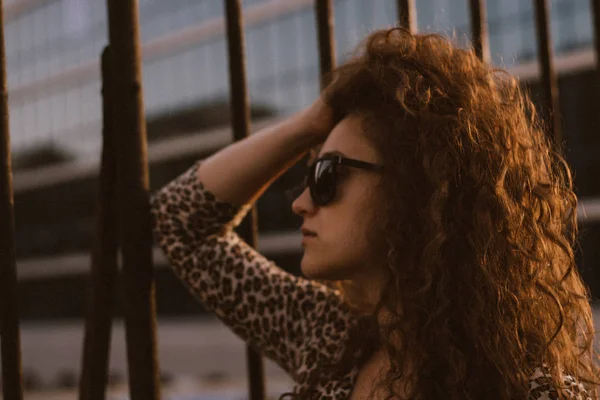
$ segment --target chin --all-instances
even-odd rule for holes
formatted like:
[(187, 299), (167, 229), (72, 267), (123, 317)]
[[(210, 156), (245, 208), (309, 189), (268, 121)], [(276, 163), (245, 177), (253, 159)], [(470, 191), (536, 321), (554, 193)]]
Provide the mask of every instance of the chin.
[(319, 268), (319, 265), (315, 265), (315, 263), (306, 260), (306, 255), (303, 256), (300, 267), (302, 273), (306, 278), (313, 279), (321, 279), (322, 272), (322, 268)]
[(302, 259), (300, 267), (302, 274), (307, 278), (317, 280), (328, 280), (330, 281), (343, 280), (347, 279), (347, 274), (345, 274), (338, 268), (333, 267), (322, 263), (317, 263), (307, 260), (305, 255)]

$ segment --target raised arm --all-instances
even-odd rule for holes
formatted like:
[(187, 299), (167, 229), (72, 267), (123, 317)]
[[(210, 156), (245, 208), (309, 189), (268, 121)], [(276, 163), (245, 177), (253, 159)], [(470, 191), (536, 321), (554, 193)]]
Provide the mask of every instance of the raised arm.
[(313, 147), (324, 141), (333, 127), (332, 112), (319, 98), (313, 105), (278, 124), (252, 135), (248, 138), (228, 146), (205, 160), (198, 170), (198, 174), (206, 189), (215, 194), (219, 198), (234, 205), (242, 205), (251, 203), (259, 197), (273, 181), (298, 161)]
[(156, 238), (176, 273), (192, 293), (239, 336), (274, 360), (300, 382), (305, 378), (309, 368), (319, 361), (324, 361), (339, 353), (346, 328), (353, 321), (338, 293), (318, 283), (296, 277), (284, 271), (246, 244), (233, 230), (247, 212), (252, 201), (256, 199), (274, 178), (298, 159), (297, 153), (305, 152), (318, 142), (298, 127), (292, 119), (228, 147), (210, 158), (195, 164), (192, 168), (157, 192), (151, 199)]

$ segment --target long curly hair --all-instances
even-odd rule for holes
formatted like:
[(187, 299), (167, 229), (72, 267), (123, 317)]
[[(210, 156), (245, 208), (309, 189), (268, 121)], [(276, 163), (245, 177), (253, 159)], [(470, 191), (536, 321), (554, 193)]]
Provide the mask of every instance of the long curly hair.
[[(374, 213), (368, 236), (372, 248), (382, 251), (391, 278), (372, 314), (372, 329), (355, 334), (347, 354), (365, 343), (382, 346), (392, 365), (380, 383), (390, 398), (405, 398), (397, 390), (402, 385), (409, 399), (527, 399), (530, 378), (535, 368), (543, 366), (561, 399), (566, 396), (563, 374), (569, 374), (588, 386), (591, 396), (597, 400), (598, 371), (589, 294), (577, 270), (574, 253), (577, 242), (576, 198), (569, 167), (548, 135), (529, 98), (512, 76), (479, 60), (471, 49), (459, 49), (450, 39), (436, 34), (412, 34), (400, 28), (376, 31), (369, 35), (350, 60), (338, 68), (323, 95), (339, 120), (350, 114), (362, 116), (364, 135), (377, 150), (385, 167), (376, 196), (371, 200)], [(391, 317), (383, 324), (376, 317), (383, 309)], [(344, 282), (336, 285), (352, 300)], [(411, 369), (405, 368), (405, 360), (411, 360)], [(368, 341), (363, 335), (378, 333)]]

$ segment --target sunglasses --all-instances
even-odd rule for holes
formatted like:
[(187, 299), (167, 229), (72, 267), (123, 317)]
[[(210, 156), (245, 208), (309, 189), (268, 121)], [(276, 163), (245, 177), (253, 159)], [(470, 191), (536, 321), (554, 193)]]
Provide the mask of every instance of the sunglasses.
[(339, 171), (338, 166), (340, 165), (372, 171), (381, 171), (383, 166), (359, 160), (347, 158), (337, 155), (326, 155), (315, 160), (310, 166), (302, 184), (293, 188), (287, 192), (290, 199), (297, 197), (307, 186), (313, 202), (319, 206), (324, 206), (331, 202), (336, 196), (336, 189), (339, 177)]

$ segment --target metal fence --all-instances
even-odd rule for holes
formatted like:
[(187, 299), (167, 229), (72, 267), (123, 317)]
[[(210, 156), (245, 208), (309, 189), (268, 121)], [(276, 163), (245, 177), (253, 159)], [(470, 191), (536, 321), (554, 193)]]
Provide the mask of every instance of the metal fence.
[[(159, 399), (160, 391), (155, 332), (156, 327), (152, 262), (152, 237), (150, 224), (147, 147), (144, 108), (142, 96), (141, 55), (138, 3), (134, 0), (108, 0), (108, 45), (102, 53), (103, 139), (99, 203), (97, 209), (97, 236), (92, 258), (90, 302), (86, 325), (80, 391), (80, 399), (103, 399), (107, 381), (108, 351), (110, 342), (111, 306), (115, 301), (114, 284), (117, 271), (117, 250), (121, 251), (123, 261), (125, 316), (131, 399)], [(21, 368), (14, 231), (13, 193), (9, 132), (4, 29), (0, 29), (0, 210), (0, 321), (3, 394), (5, 399), (23, 399)], [(227, 40), (233, 133), (236, 141), (249, 135), (250, 125), (244, 25), (241, 0), (225, 0)], [(558, 105), (557, 79), (553, 66), (553, 56), (549, 25), (548, 0), (533, 0), (544, 94), (544, 104), (550, 123), (549, 132), (557, 143), (561, 143), (560, 112)], [(315, 0), (314, 5), (322, 87), (327, 83), (322, 79), (335, 67), (333, 0)], [(485, 4), (484, 0), (469, 0), (473, 47), (479, 57), (488, 61), (489, 55)], [(249, 397), (253, 400), (263, 399), (266, 395), (261, 356), (248, 347)], [(416, 12), (414, 0), (397, 0), (398, 22), (409, 30), (416, 31)], [(257, 227), (256, 210), (252, 210), (240, 228), (240, 234), (251, 245), (256, 245)], [(591, 4), (596, 39), (600, 37), (600, 0), (593, 0)], [(165, 40), (145, 49), (148, 53), (164, 51), (170, 42)], [(36, 88), (25, 87), (11, 95), (17, 98)], [(82, 65), (76, 73), (87, 75), (94, 66)], [(600, 55), (600, 41), (595, 40), (595, 54)], [(4, 20), (2, 0), (0, 0), (0, 23)], [(60, 84), (59, 77), (45, 85)], [(17, 12), (14, 5), (9, 12)]]

